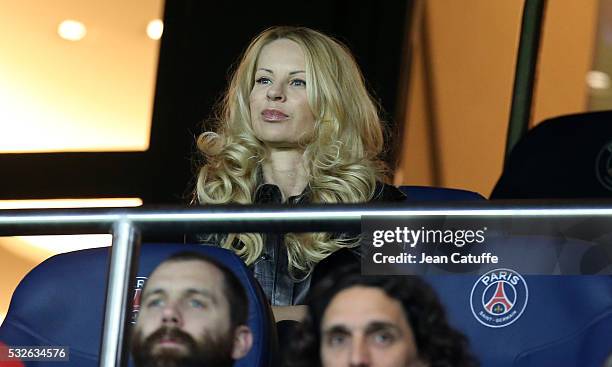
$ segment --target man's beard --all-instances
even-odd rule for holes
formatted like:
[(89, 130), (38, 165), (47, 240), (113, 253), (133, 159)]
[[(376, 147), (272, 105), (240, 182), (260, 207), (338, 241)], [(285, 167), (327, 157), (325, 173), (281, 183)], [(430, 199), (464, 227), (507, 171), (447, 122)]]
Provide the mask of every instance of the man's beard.
[[(157, 330), (143, 341), (141, 331), (136, 332), (132, 340), (132, 356), (137, 367), (188, 367), (192, 366), (203, 367), (231, 367), (234, 361), (231, 356), (233, 348), (233, 339), (231, 333), (227, 335), (220, 335), (215, 337), (205, 334), (197, 340), (190, 335), (176, 328), (169, 328), (164, 326)], [(186, 352), (180, 352), (176, 350), (167, 348), (159, 348), (154, 354), (153, 350), (160, 341), (165, 338), (170, 338), (186, 347)]]

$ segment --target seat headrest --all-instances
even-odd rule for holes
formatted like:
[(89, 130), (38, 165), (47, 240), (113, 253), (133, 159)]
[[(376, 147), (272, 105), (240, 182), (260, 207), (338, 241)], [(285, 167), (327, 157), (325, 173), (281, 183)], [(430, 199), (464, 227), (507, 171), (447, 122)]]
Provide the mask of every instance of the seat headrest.
[(514, 148), (510, 155), (505, 168), (491, 195), (491, 199), (516, 199), (541, 198), (545, 199), (564, 198), (601, 198), (612, 197), (612, 111), (595, 112), (569, 115), (546, 120), (529, 131)]
[(407, 196), (407, 201), (413, 201), (417, 202), (422, 201), (462, 201), (485, 200), (483, 196), (475, 192), (459, 189), (444, 188), (438, 187), (414, 186), (401, 186), (397, 187)]
[[(612, 349), (610, 334), (612, 327), (612, 276), (545, 276), (541, 275), (523, 276), (525, 293), (521, 291), (522, 280), (516, 286), (499, 278), (499, 283), (504, 283), (505, 295), (509, 300), (512, 307), (500, 316), (488, 315), (484, 305), (496, 296), (495, 291), (499, 285), (491, 282), (486, 286), (480, 285), (479, 276), (465, 275), (429, 276), (425, 277), (438, 293), (445, 307), (451, 324), (468, 336), (471, 349), (481, 362), (481, 366), (510, 367), (569, 366), (600, 367)], [(486, 317), (500, 321), (495, 323), (481, 322)]]

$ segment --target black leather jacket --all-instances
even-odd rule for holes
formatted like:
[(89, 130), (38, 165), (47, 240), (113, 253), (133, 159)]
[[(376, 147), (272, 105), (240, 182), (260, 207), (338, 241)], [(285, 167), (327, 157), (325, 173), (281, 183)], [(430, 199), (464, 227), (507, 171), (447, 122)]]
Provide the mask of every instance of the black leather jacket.
[[(311, 284), (313, 276), (318, 279), (320, 274), (324, 274), (328, 269), (320, 269), (321, 266), (326, 268), (339, 261), (343, 263), (350, 261), (359, 261), (359, 247), (343, 249), (331, 255), (315, 267), (311, 275), (302, 280), (296, 280), (289, 275), (288, 259), (283, 234), (263, 233), (264, 247), (261, 255), (250, 267), (272, 306), (286, 306), (303, 304)], [(264, 183), (258, 186), (254, 195), (254, 204), (282, 204), (282, 194), (279, 187), (273, 184)], [(394, 186), (381, 183), (377, 183), (374, 197), (371, 202), (396, 202), (406, 200), (405, 195)], [(288, 198), (286, 202), (292, 204), (306, 204), (311, 202), (311, 195), (308, 187), (299, 195)], [(224, 241), (226, 235), (213, 235), (211, 236), (198, 236), (201, 242), (212, 245), (218, 245)]]
[[(284, 243), (284, 236), (280, 234), (264, 234), (264, 248), (261, 255), (252, 266), (255, 277), (260, 283), (266, 295), (273, 306), (283, 306), (303, 304), (311, 283), (312, 275), (298, 281), (292, 278), (289, 273), (287, 253)], [(256, 190), (254, 197), (254, 203), (263, 204), (282, 204), (282, 195), (280, 190), (275, 184), (260, 184)], [(395, 202), (405, 200), (406, 196), (393, 186), (381, 183), (377, 184), (373, 202)], [(311, 201), (310, 191), (307, 187), (302, 194), (288, 198), (287, 203), (296, 204), (305, 204)], [(359, 247), (347, 250), (348, 251), (358, 254)], [(317, 273), (318, 264), (312, 272)], [(358, 261), (358, 256), (353, 257)], [(346, 254), (341, 257), (346, 258)]]

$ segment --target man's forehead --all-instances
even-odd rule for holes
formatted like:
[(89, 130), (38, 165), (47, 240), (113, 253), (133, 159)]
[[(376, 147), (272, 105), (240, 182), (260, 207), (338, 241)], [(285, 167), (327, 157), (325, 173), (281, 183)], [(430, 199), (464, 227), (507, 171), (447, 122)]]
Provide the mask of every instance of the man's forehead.
[(173, 261), (167, 261), (159, 265), (150, 276), (147, 282), (147, 288), (153, 285), (175, 289), (182, 288), (190, 288), (194, 286), (210, 288), (215, 288), (220, 287), (223, 280), (223, 276), (220, 270), (214, 265), (201, 260), (181, 260)]
[(338, 327), (342, 327), (350, 330), (355, 329), (367, 329), (375, 326), (380, 327), (387, 325), (390, 326), (401, 324), (401, 317), (391, 316), (393, 315), (377, 314), (363, 314), (359, 317), (355, 317), (354, 315), (350, 315), (334, 314), (336, 315), (331, 315), (324, 320), (322, 327), (326, 329)]
[(326, 327), (333, 325), (344, 325), (353, 328), (364, 328), (375, 323), (380, 324), (389, 323), (393, 324), (402, 321), (408, 321), (403, 308), (399, 301), (389, 296), (380, 288), (355, 286), (344, 290), (338, 293), (332, 300), (325, 311), (323, 319), (323, 326)]

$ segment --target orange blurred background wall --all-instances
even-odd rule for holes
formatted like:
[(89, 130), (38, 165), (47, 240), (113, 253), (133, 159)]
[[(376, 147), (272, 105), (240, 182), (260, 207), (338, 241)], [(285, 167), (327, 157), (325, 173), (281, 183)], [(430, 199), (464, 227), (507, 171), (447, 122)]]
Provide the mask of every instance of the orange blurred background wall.
[[(523, 1), (509, 0), (466, 0), (462, 1), (442, 0), (417, 1), (411, 42), (413, 55), (401, 159), (395, 177), (395, 184), (444, 186), (472, 190), (488, 196), (500, 175), (502, 168), (523, 5)], [(538, 122), (545, 118), (573, 112), (583, 112), (587, 106), (587, 88), (584, 77), (591, 66), (596, 27), (597, 0), (556, 0), (547, 2), (532, 120)]]

